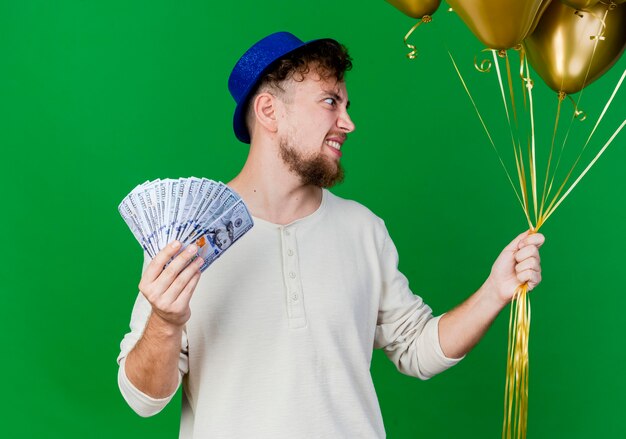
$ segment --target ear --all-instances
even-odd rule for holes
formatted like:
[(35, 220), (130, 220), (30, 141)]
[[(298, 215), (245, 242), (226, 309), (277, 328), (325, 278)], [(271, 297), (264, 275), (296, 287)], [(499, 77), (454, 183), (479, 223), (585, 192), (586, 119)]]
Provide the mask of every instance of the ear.
[(270, 93), (264, 92), (259, 94), (254, 98), (253, 105), (253, 113), (256, 123), (257, 123), (271, 133), (276, 133), (278, 129), (277, 118), (277, 109), (278, 99)]

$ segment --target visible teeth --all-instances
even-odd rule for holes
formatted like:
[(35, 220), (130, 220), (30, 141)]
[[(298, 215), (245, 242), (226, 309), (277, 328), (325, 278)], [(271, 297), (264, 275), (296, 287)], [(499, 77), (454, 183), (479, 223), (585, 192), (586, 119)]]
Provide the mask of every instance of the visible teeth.
[(341, 144), (335, 141), (328, 140), (327, 139), (326, 144), (334, 148), (339, 150), (341, 146)]

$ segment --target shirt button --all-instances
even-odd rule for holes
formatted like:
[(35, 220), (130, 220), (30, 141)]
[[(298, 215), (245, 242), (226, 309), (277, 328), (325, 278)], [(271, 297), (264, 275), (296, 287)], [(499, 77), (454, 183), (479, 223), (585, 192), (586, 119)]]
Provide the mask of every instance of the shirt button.
[(289, 256), (293, 256), (294, 253), (292, 249), (289, 249), (287, 253), (288, 253)]
[(298, 299), (298, 294), (295, 292), (293, 292), (291, 296), (291, 298), (293, 301), (297, 301)]
[(296, 273), (292, 271), (289, 274), (290, 278), (294, 279), (296, 277)]
[(286, 230), (285, 233), (286, 236), (290, 236), (290, 231), (288, 230)]

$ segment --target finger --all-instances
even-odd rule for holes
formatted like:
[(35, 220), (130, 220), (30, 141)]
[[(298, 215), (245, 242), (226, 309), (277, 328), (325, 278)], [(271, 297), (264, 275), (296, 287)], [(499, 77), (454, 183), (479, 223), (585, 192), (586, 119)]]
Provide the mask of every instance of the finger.
[(518, 247), (520, 249), (526, 246), (535, 246), (539, 249), (545, 241), (545, 236), (540, 233), (533, 233), (524, 238), (519, 242)]
[(181, 272), (176, 277), (171, 284), (163, 294), (162, 296), (164, 303), (169, 304), (175, 301), (193, 277), (194, 275), (198, 273), (200, 268), (204, 262), (202, 258), (198, 257), (192, 262)]
[(201, 272), (197, 271), (181, 292), (173, 304), (176, 307), (187, 307), (195, 290), (195, 288), (201, 276)]
[(541, 272), (541, 269), (540, 264), (538, 260), (534, 258), (528, 258), (521, 262), (515, 266), (515, 269), (518, 274), (527, 270), (531, 270), (539, 272)]
[(519, 243), (530, 234), (530, 230), (528, 230), (520, 234), (507, 245), (504, 250), (513, 251), (517, 250), (519, 247)]
[(155, 256), (146, 269), (142, 277), (142, 282), (149, 284), (153, 282), (163, 271), (164, 267), (179, 250), (181, 245), (180, 242), (175, 240), (170, 243)]
[(154, 282), (155, 288), (161, 291), (167, 290), (184, 268), (189, 264), (190, 260), (196, 256), (198, 249), (197, 245), (191, 244), (175, 258), (163, 271)]
[(518, 263), (523, 261), (529, 258), (534, 258), (540, 261), (540, 256), (539, 251), (537, 247), (533, 245), (524, 247), (515, 253), (515, 259)]
[(533, 289), (541, 282), (542, 278), (541, 273), (533, 270), (525, 270), (517, 275), (518, 280), (523, 284), (527, 284), (529, 291)]

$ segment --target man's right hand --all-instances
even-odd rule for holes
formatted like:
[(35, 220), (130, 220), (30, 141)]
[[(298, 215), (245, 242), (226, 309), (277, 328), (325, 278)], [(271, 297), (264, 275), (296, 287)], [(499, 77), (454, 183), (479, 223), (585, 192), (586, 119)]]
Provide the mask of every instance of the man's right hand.
[(139, 289), (151, 305), (153, 312), (165, 323), (181, 328), (189, 319), (191, 315), (189, 303), (201, 274), (199, 270), (203, 263), (203, 259), (199, 257), (190, 263), (191, 259), (197, 254), (197, 246), (191, 244), (182, 252), (166, 267), (167, 262), (171, 260), (181, 247), (181, 242), (173, 241), (158, 253), (145, 270), (139, 284)]

